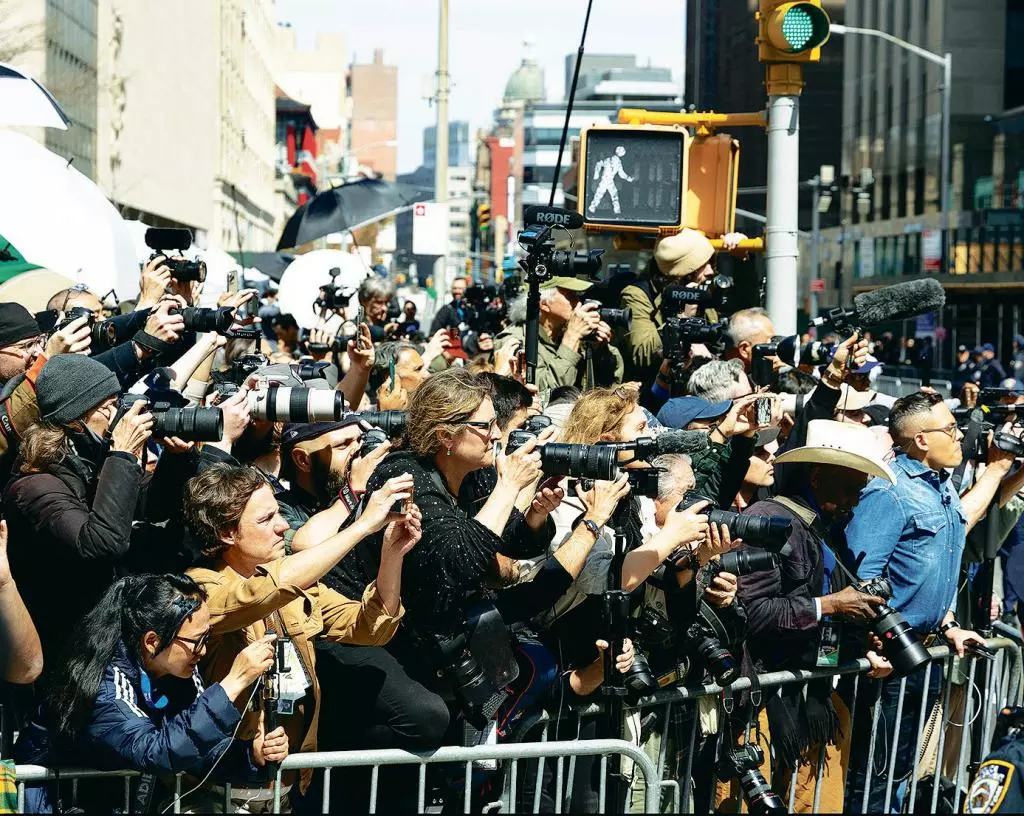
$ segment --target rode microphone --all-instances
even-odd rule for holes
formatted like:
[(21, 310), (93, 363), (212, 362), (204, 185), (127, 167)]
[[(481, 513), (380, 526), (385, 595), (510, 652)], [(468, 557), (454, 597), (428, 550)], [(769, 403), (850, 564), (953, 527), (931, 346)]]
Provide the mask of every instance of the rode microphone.
[(579, 213), (561, 208), (537, 205), (525, 207), (524, 214), (524, 224), (536, 224), (546, 226), (559, 226), (569, 229), (578, 229), (584, 226), (584, 217)]

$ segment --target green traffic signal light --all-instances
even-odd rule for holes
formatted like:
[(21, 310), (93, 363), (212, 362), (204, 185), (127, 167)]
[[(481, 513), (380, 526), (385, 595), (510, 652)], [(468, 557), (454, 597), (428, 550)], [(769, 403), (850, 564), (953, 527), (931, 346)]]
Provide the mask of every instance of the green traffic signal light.
[(791, 8), (785, 15), (782, 24), (783, 35), (792, 50), (797, 51), (803, 50), (812, 39), (814, 34), (814, 25), (810, 14), (802, 7)]
[(778, 30), (784, 43), (783, 48), (791, 53), (800, 53), (820, 46), (828, 39), (830, 21), (827, 15), (819, 5), (811, 2), (798, 2), (784, 5), (778, 10), (782, 12), (777, 20)]

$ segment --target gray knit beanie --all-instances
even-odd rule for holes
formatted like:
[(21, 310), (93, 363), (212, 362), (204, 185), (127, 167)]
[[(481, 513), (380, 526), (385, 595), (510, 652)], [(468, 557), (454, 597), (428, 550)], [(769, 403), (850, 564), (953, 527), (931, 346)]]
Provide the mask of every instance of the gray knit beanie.
[(111, 396), (118, 394), (122, 390), (114, 373), (100, 362), (78, 354), (62, 354), (49, 359), (36, 379), (36, 392), (40, 419), (59, 425), (67, 425), (80, 418)]

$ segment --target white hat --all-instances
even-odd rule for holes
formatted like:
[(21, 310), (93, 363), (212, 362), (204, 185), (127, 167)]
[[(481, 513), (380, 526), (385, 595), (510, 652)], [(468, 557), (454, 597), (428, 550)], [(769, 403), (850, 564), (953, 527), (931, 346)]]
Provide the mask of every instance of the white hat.
[(850, 387), (847, 383), (842, 383), (840, 390), (840, 396), (835, 409), (836, 413), (847, 411), (859, 411), (864, 409), (868, 405), (874, 402), (878, 393), (872, 390), (866, 391), (859, 391)]
[(776, 457), (776, 464), (797, 463), (831, 465), (850, 468), (873, 476), (883, 478), (895, 485), (896, 477), (889, 465), (884, 461), (880, 438), (868, 428), (860, 425), (829, 420), (813, 420), (808, 423), (805, 446), (786, 451)]

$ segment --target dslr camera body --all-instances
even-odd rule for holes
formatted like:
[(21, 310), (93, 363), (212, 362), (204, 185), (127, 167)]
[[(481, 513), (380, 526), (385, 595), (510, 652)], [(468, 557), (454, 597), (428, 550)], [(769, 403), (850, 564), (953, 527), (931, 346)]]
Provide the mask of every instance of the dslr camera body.
[(54, 332), (59, 331), (65, 328), (71, 323), (83, 317), (87, 318), (87, 324), (90, 328), (91, 350), (93, 354), (108, 350), (118, 344), (118, 337), (116, 324), (111, 320), (97, 320), (95, 314), (90, 310), (84, 307), (76, 306), (66, 311), (64, 320), (54, 326)]
[(661, 330), (661, 336), (664, 356), (672, 361), (684, 359), (688, 356), (690, 344), (697, 343), (705, 345), (714, 353), (721, 353), (725, 348), (727, 340), (727, 322), (710, 323), (702, 318), (687, 318), (671, 317), (666, 320)]
[(765, 758), (763, 751), (759, 745), (750, 742), (722, 751), (718, 764), (717, 774), (720, 779), (738, 779), (749, 813), (762, 816), (787, 813), (788, 809), (780, 797), (773, 791), (760, 770)]
[(878, 576), (855, 584), (856, 589), (864, 594), (883, 598), (886, 602), (877, 607), (876, 616), (870, 624), (871, 629), (881, 641), (883, 654), (892, 664), (895, 676), (907, 676), (927, 664), (930, 660), (929, 653), (900, 613), (888, 605), (893, 593), (891, 583), (883, 576)]
[(171, 272), (172, 277), (181, 282), (205, 282), (207, 274), (207, 266), (203, 260), (194, 261), (183, 258), (170, 257), (172, 253), (185, 251), (191, 247), (193, 237), (190, 230), (175, 228), (156, 228), (152, 227), (147, 229), (145, 236), (146, 245), (154, 251), (149, 260), (162, 255)]
[(710, 503), (710, 507), (703, 511), (708, 515), (710, 524), (727, 525), (732, 536), (736, 538), (742, 538), (745, 542), (777, 554), (785, 555), (792, 524), (790, 519), (780, 516), (760, 516), (743, 514), (716, 509), (714, 500), (696, 491), (688, 491), (675, 510), (680, 513), (697, 502), (706, 501)]
[(145, 395), (128, 393), (120, 398), (114, 419), (110, 426), (111, 432), (127, 411), (137, 402), (145, 403), (154, 420), (153, 437), (176, 437), (185, 441), (202, 442), (218, 442), (223, 434), (223, 414), (219, 407), (188, 407), (186, 399), (176, 391), (170, 390), (150, 389)]

